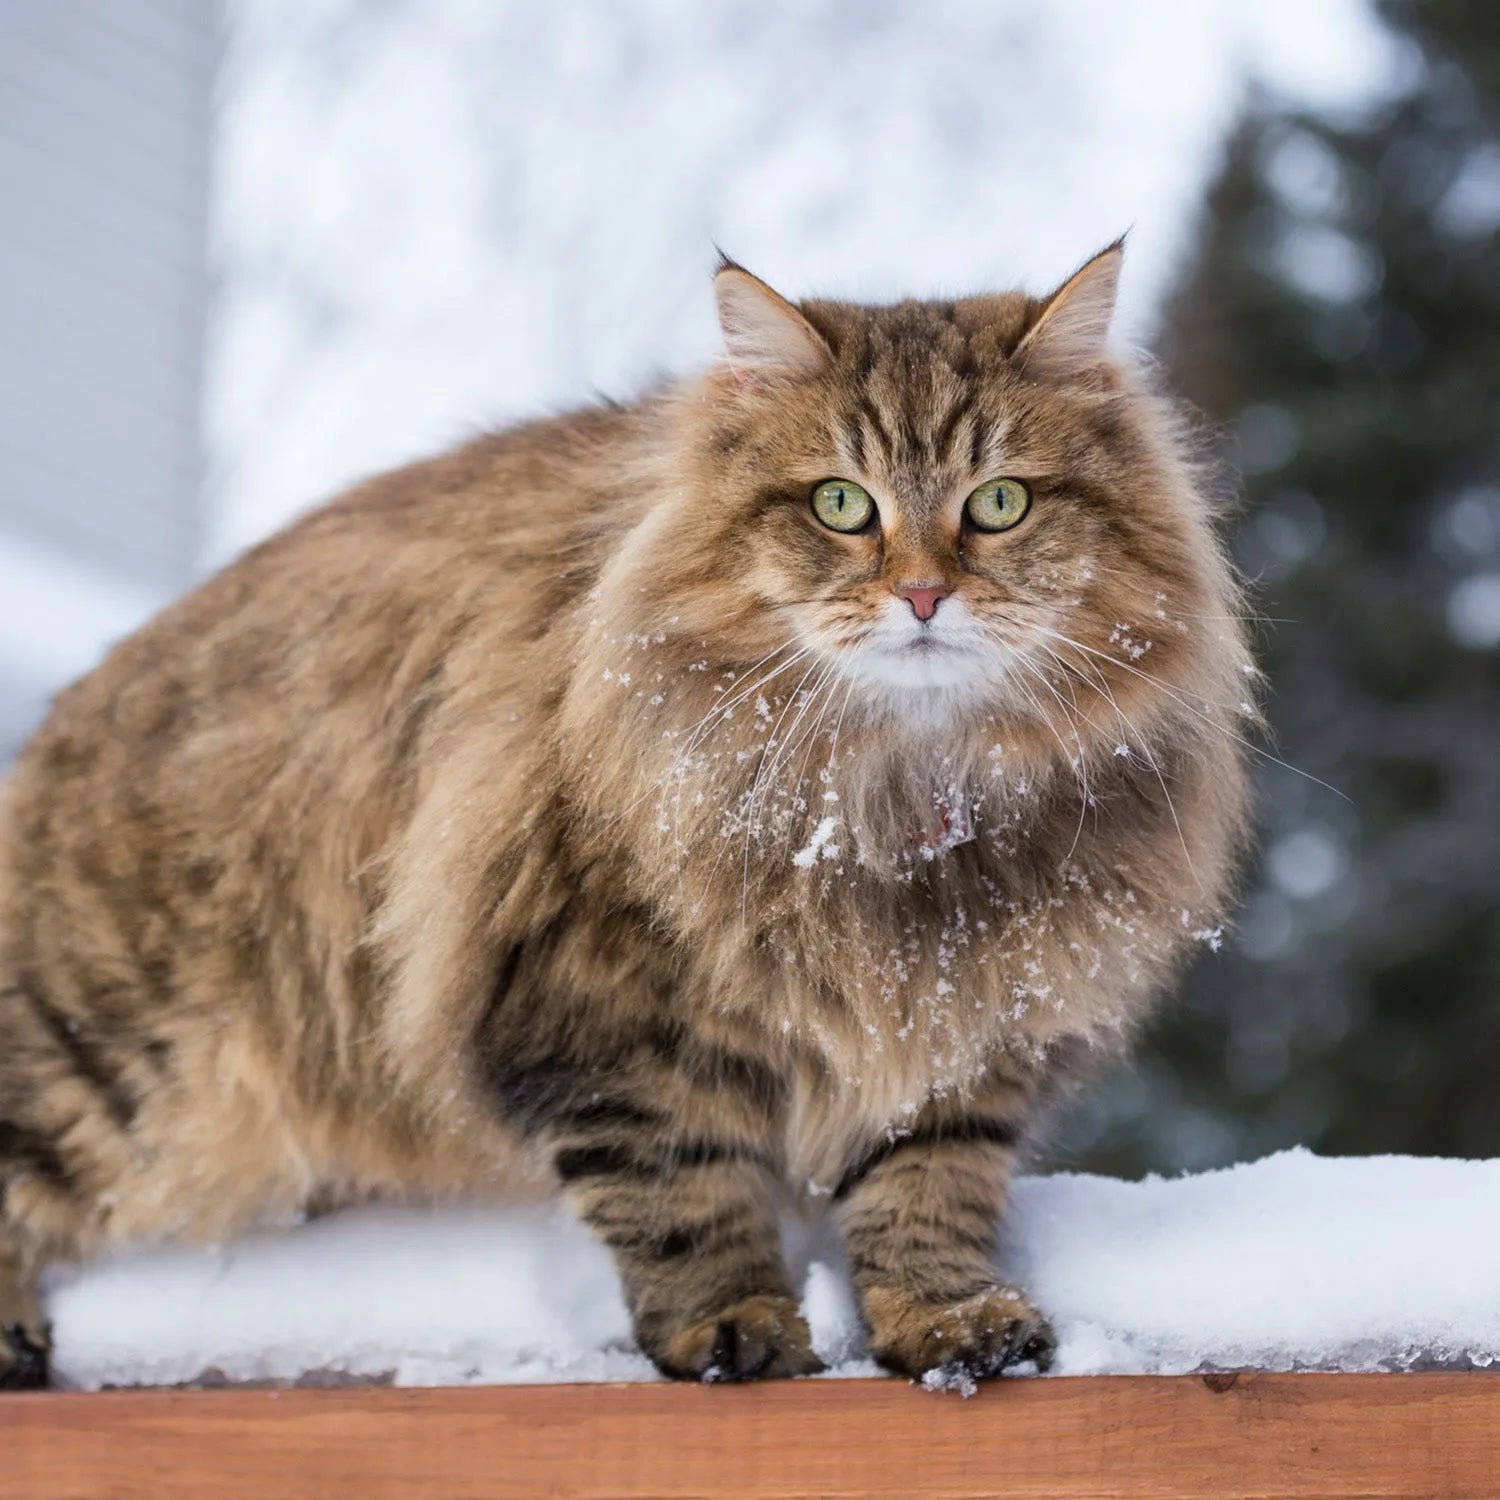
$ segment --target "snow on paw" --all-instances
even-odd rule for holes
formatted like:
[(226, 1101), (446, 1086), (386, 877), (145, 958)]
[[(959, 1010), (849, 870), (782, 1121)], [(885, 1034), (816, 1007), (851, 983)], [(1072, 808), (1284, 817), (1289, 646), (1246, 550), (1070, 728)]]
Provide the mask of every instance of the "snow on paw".
[(1032, 1363), (1040, 1373), (1050, 1366), (1056, 1341), (1050, 1325), (1017, 1288), (995, 1285), (954, 1303), (934, 1304), (903, 1288), (871, 1288), (866, 1297), (866, 1313), (871, 1329), (871, 1352), (886, 1369), (919, 1380), (935, 1372), (978, 1379), (994, 1377), (1016, 1364)]
[(761, 1295), (734, 1303), (710, 1317), (680, 1329), (667, 1337), (660, 1355), (652, 1354), (659, 1368), (672, 1378), (701, 1380), (706, 1383), (731, 1382), (814, 1374), (825, 1368), (812, 1349), (809, 1329), (795, 1302), (788, 1298)]
[(0, 1328), (0, 1390), (38, 1389), (47, 1386), (49, 1370), (49, 1344), (44, 1334), (35, 1334), (20, 1324), (8, 1324)]

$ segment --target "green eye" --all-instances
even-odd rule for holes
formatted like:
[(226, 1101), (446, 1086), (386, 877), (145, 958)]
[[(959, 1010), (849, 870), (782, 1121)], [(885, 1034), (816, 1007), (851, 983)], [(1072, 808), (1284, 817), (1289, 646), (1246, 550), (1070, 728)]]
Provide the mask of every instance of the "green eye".
[(838, 532), (851, 533), (861, 531), (875, 515), (875, 504), (869, 493), (861, 486), (851, 481), (840, 479), (830, 479), (818, 485), (812, 496), (812, 508), (818, 519), (826, 526)]
[(1012, 478), (1001, 478), (984, 483), (972, 492), (965, 505), (966, 517), (977, 530), (988, 532), (998, 532), (1012, 528), (1022, 520), (1029, 510), (1031, 498), (1029, 489), (1023, 481)]

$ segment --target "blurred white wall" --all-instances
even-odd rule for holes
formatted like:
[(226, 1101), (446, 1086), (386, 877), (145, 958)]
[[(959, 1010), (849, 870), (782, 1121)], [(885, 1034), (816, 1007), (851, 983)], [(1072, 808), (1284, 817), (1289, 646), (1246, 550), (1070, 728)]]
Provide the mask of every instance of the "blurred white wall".
[(199, 416), (202, 335), (208, 296), (205, 238), (218, 28), (216, 6), (196, 0), (125, 4), (104, 0), (4, 0), (0, 5), (0, 364), (0, 758), (52, 688), (90, 664), (103, 640), (131, 628), (141, 614), (189, 580), (202, 555), (203, 509)]

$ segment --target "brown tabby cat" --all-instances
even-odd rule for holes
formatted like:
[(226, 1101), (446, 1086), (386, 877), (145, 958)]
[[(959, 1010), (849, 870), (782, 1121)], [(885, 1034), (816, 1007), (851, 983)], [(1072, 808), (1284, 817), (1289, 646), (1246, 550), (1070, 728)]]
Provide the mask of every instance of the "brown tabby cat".
[(43, 1379), (46, 1341), (35, 1281), (46, 1262), (164, 1236), (215, 1238), (333, 1201), (562, 1190), (615, 1254), (642, 1347), (667, 1375), (708, 1380), (797, 1375), (819, 1367), (779, 1252), (777, 1207), (784, 1190), (833, 1204), (877, 1358), (909, 1376), (953, 1365), (981, 1377), (1051, 1354), (1048, 1324), (994, 1269), (997, 1225), (1013, 1161), (1037, 1102), (1067, 1069), (1120, 1044), (1177, 957), (1215, 923), (1244, 821), (1245, 656), (1236, 591), (1174, 414), (1105, 349), (1121, 255), (1114, 245), (1041, 301), (1017, 293), (879, 307), (788, 301), (727, 260), (715, 280), (728, 361), (701, 378), (506, 432), (365, 484), (252, 551), (124, 643), (58, 701), (2, 791), (0, 866), (0, 1385)]

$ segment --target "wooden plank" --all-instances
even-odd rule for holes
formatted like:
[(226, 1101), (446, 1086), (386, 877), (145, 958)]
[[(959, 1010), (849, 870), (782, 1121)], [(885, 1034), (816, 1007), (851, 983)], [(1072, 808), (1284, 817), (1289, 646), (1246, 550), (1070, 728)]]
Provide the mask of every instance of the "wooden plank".
[(345, 1493), (369, 1500), (453, 1500), (520, 1495), (665, 1500), (705, 1496), (789, 1500), (799, 1497), (1021, 1497), (1246, 1497), (1470, 1497), (1500, 1494), (1500, 1378), (1483, 1373), (1352, 1376), (1331, 1374), (1013, 1380), (986, 1387), (975, 1399), (928, 1393), (897, 1381), (820, 1381), (713, 1388), (656, 1384), (442, 1389), (155, 1391), (0, 1396), (0, 1495), (36, 1500), (197, 1500), (266, 1493), (280, 1500), (322, 1500)]

